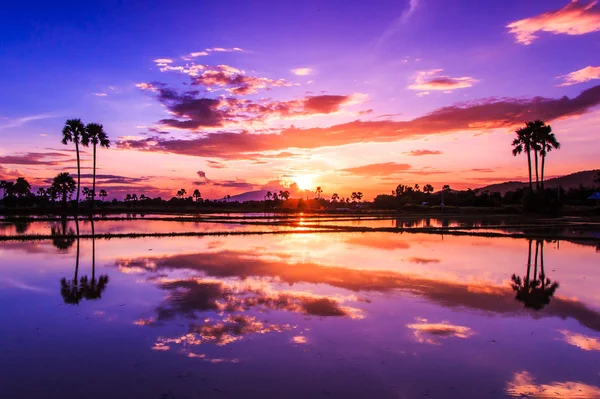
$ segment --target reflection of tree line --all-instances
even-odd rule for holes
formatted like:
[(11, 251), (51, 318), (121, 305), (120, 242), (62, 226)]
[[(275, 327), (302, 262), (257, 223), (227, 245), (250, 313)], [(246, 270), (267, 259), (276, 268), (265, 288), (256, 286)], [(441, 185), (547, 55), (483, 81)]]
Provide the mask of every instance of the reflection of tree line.
[(71, 280), (64, 278), (60, 279), (61, 295), (66, 304), (78, 304), (82, 299), (89, 300), (100, 299), (102, 294), (106, 288), (109, 280), (108, 275), (102, 275), (96, 278), (95, 267), (95, 237), (94, 222), (91, 218), (92, 240), (92, 274), (91, 279), (87, 276), (78, 277), (79, 269), (80, 248), (79, 227), (79, 221), (76, 215), (74, 220), (76, 229), (75, 233), (72, 228), (67, 229), (67, 218), (62, 218), (60, 228), (56, 227), (51, 227), (52, 241), (53, 245), (58, 249), (62, 251), (66, 251), (76, 243), (76, 256), (74, 276)]
[(535, 255), (533, 266), (533, 274), (531, 277), (532, 255), (532, 248), (533, 240), (529, 240), (529, 250), (527, 266), (527, 274), (522, 278), (513, 273), (512, 278), (512, 287), (516, 294), (516, 299), (524, 304), (525, 307), (536, 310), (540, 310), (550, 303), (550, 299), (559, 287), (559, 282), (552, 282), (546, 275), (544, 267), (544, 240), (536, 240)]

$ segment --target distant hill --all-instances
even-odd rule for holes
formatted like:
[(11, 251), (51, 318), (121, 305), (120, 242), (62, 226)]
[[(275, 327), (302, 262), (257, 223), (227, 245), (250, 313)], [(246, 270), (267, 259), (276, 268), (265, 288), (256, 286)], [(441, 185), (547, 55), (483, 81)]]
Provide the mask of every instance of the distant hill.
[[(594, 180), (599, 170), (591, 170), (587, 171), (582, 171), (559, 177), (546, 180), (544, 183), (546, 188), (555, 188), (559, 186), (565, 189), (582, 185), (589, 187), (597, 185)], [(510, 191), (513, 191), (519, 188), (523, 188), (528, 186), (528, 182), (509, 181), (509, 182), (494, 184), (479, 188), (475, 191), (483, 192), (482, 191), (498, 192), (503, 193)], [(535, 177), (534, 179), (534, 186), (535, 184)]]
[[(262, 201), (265, 199), (266, 195), (269, 190), (259, 190), (255, 191), (251, 191), (232, 196), (229, 200), (233, 202), (238, 201), (238, 202), (253, 201)], [(298, 198), (302, 196), (304, 198), (308, 197), (312, 198), (316, 196), (316, 194), (308, 190), (301, 192), (291, 193), (291, 198)], [(276, 192), (275, 190), (271, 192)]]

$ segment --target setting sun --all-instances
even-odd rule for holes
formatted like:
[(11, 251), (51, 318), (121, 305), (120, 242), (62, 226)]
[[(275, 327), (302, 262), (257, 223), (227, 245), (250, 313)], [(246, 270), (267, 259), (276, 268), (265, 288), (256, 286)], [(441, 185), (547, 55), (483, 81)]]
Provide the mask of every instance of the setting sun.
[(313, 176), (309, 175), (295, 175), (294, 180), (298, 186), (301, 190), (309, 190), (313, 191), (315, 189), (313, 180)]

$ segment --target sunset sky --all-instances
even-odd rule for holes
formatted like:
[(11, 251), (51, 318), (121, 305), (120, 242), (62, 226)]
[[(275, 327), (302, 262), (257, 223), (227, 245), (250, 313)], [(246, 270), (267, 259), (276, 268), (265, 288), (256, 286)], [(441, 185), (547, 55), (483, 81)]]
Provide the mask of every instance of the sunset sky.
[[(105, 188), (111, 198), (133, 193), (170, 198), (180, 188), (201, 190), (203, 198), (217, 198), (257, 190), (281, 190), (295, 182), (304, 190), (323, 186), (324, 196), (362, 191), (368, 201), (378, 193), (389, 193), (398, 183), (473, 188), (499, 182), (527, 179), (526, 157), (512, 157), (510, 143), (516, 126), (538, 117), (551, 124), (563, 148), (549, 155), (546, 174), (551, 177), (599, 167), (600, 85), (600, 3), (588, 0), (467, 0), (453, 1), (423, 0), (327, 1), (129, 2), (105, 1), (12, 2), (2, 9), (0, 56), (0, 179), (28, 178), (36, 188), (61, 171), (76, 172), (73, 147), (60, 144), (62, 126), (69, 117), (103, 124), (114, 145), (99, 152), (99, 189)], [(91, 172), (90, 151), (86, 149), (82, 173), (87, 186)]]

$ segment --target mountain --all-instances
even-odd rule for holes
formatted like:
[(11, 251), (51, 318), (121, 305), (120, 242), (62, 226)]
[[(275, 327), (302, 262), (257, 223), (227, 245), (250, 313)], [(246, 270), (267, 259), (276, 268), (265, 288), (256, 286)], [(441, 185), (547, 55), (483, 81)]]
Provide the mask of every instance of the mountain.
[[(255, 191), (251, 191), (232, 196), (229, 201), (233, 202), (238, 201), (238, 202), (253, 201), (261, 201), (265, 200), (266, 195), (269, 190), (259, 190)], [(308, 190), (304, 190), (304, 192), (300, 191), (291, 193), (291, 198), (297, 198), (301, 197), (306, 198), (312, 198), (317, 197), (315, 193)], [(277, 191), (270, 191), (273, 193), (279, 192)]]
[[(563, 176), (545, 180), (544, 184), (546, 188), (555, 188), (559, 186), (564, 189), (568, 189), (573, 187), (577, 187), (581, 185), (591, 187), (598, 185), (599, 184), (593, 182), (600, 170), (591, 170), (587, 171), (582, 171)], [(505, 193), (509, 191), (513, 191), (519, 188), (523, 188), (528, 186), (528, 182), (509, 181), (509, 182), (494, 184), (479, 188), (476, 191), (480, 192), (485, 191)], [(535, 187), (535, 177), (533, 183)]]

